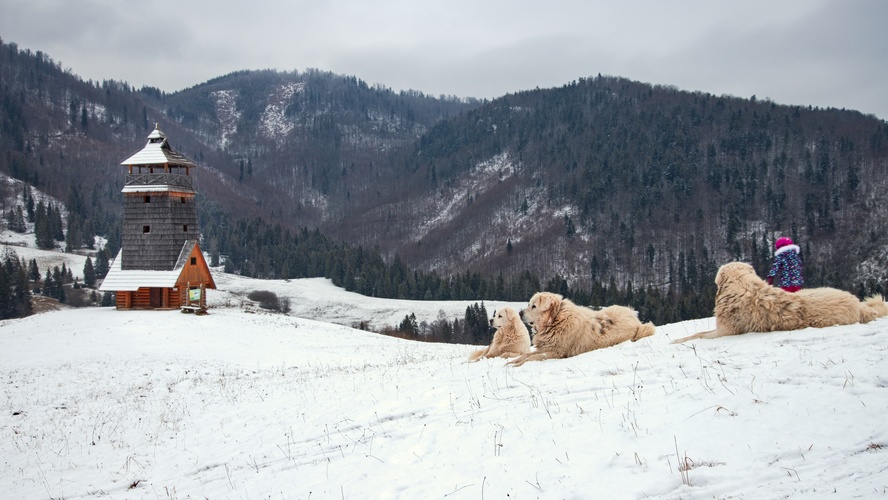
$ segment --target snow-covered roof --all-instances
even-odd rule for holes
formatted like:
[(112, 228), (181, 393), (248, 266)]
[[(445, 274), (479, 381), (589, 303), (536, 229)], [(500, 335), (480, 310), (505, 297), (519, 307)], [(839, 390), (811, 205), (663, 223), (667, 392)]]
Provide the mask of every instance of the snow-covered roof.
[(193, 167), (197, 166), (190, 159), (172, 149), (166, 137), (160, 129), (156, 127), (148, 137), (148, 141), (144, 148), (120, 163), (123, 165), (165, 165), (167, 164), (179, 166)]
[(196, 240), (187, 240), (173, 269), (169, 271), (144, 270), (123, 270), (121, 263), (122, 247), (112, 262), (108, 273), (102, 282), (99, 291), (135, 291), (141, 288), (171, 288), (175, 286), (192, 250), (197, 242)]

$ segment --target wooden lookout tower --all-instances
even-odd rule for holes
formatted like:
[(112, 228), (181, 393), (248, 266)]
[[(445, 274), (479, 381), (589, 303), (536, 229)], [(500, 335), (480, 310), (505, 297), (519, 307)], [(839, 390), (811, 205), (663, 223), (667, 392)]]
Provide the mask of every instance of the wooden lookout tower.
[(165, 135), (158, 127), (148, 137), (146, 146), (121, 163), (127, 170), (124, 188), (124, 215), (121, 248), (99, 290), (117, 292), (116, 305), (118, 309), (172, 309), (187, 306), (202, 309), (206, 308), (205, 288), (217, 288), (199, 246), (199, 232), (193, 173), (197, 166), (189, 159), (171, 148)]

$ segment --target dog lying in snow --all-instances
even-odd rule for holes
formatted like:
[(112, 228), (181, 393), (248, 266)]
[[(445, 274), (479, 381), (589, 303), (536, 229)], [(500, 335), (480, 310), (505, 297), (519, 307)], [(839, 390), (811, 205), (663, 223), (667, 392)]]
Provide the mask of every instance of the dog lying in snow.
[(879, 317), (888, 315), (888, 308), (882, 296), (873, 296), (862, 302), (850, 293), (832, 288), (822, 288), (804, 289), (791, 293), (770, 285), (759, 277), (751, 265), (740, 262), (732, 262), (722, 266), (717, 273), (715, 281), (718, 287), (716, 295), (714, 312), (716, 323), (715, 330), (703, 332), (679, 339), (673, 343), (680, 343), (695, 339), (707, 339), (750, 332), (762, 332), (781, 331), (869, 322)]
[(476, 361), (482, 357), (491, 358), (497, 357), (508, 358), (515, 357), (529, 352), (531, 343), (529, 332), (516, 311), (508, 306), (495, 311), (489, 323), (496, 331), (492, 341), (488, 347), (473, 352), (469, 357), (469, 361)]
[(533, 327), (535, 333), (533, 343), (535, 350), (520, 356), (508, 363), (519, 367), (527, 361), (572, 357), (593, 350), (612, 346), (628, 340), (635, 341), (655, 334), (655, 326), (651, 323), (641, 323), (635, 311), (629, 307), (614, 305), (599, 310), (595, 310), (577, 305), (560, 295), (549, 292), (539, 292), (531, 298), (527, 307), (520, 312), (520, 317)]

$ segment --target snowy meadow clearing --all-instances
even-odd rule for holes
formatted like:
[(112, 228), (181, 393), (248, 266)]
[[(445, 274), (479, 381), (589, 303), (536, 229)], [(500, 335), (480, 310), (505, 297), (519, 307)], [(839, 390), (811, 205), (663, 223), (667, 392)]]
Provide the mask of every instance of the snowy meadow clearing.
[[(741, 336), (671, 345), (670, 340), (712, 327), (712, 318), (658, 327), (656, 336), (571, 358), (506, 367), (501, 359), (464, 362), (474, 346), (412, 342), (349, 328), (355, 321), (368, 320), (375, 326), (394, 324), (413, 311), (419, 320), (461, 316), (467, 304), (374, 300), (339, 290), (325, 280), (257, 281), (217, 273), (218, 291), (209, 291), (211, 309), (206, 317), (172, 311), (117, 311), (111, 308), (70, 309), (0, 322), (0, 489), (4, 498), (276, 498), (445, 498), (449, 499), (606, 498), (867, 498), (888, 496), (888, 319), (862, 325)], [(289, 316), (242, 307), (242, 297), (250, 289), (271, 290), (292, 300)], [(500, 305), (485, 302), (489, 312)]]

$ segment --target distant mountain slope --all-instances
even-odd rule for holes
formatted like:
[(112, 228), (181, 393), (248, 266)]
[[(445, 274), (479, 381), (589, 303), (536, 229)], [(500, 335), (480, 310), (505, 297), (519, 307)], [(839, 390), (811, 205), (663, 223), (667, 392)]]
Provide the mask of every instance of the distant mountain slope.
[[(311, 70), (304, 72), (246, 71), (231, 74), (165, 97), (162, 102), (167, 116), (198, 133), (206, 144), (227, 155), (238, 167), (228, 173), (240, 183), (264, 192), (268, 186), (280, 191), (281, 200), (263, 196), (261, 204), (286, 216), (304, 218), (299, 222), (315, 224), (335, 214), (341, 214), (344, 207), (361, 199), (374, 199), (380, 185), (388, 188), (399, 171), (390, 159), (392, 152), (406, 146), (411, 147), (415, 140), (440, 120), (474, 107), (477, 103), (438, 99), (415, 92), (396, 93), (380, 86), (371, 87), (357, 78)], [(301, 206), (309, 212), (296, 211), (293, 206)]]
[(371, 87), (359, 79), (311, 70), (305, 72), (243, 71), (223, 76), (172, 95), (147, 86), (139, 90), (119, 81), (87, 82), (63, 69), (46, 54), (23, 49), (12, 43), (1, 43), (0, 50), (0, 169), (65, 200), (70, 186), (80, 186), (94, 209), (83, 216), (103, 219), (94, 225), (102, 235), (119, 225), (120, 191), (123, 176), (118, 162), (144, 145), (148, 133), (157, 125), (166, 132), (174, 148), (195, 160), (202, 167), (196, 175), (207, 222), (221, 224), (225, 214), (266, 218), (292, 227), (315, 226), (333, 214), (340, 214), (349, 202), (378, 195), (375, 179), (392, 177), (391, 151), (412, 142), (438, 120), (477, 106), (477, 102), (435, 98), (411, 91), (398, 93), (378, 85)]
[(615, 78), (599, 76), (570, 83), (560, 88), (513, 93), (449, 120), (439, 122), (415, 144), (413, 153), (404, 160), (405, 196), (363, 209), (340, 228), (346, 239), (376, 239), (417, 265), (449, 271), (464, 269), (535, 269), (542, 274), (561, 273), (575, 282), (588, 283), (616, 276), (618, 282), (645, 285), (681, 281), (693, 286), (710, 279), (719, 264), (738, 259), (752, 261), (761, 271), (767, 265), (775, 236), (793, 235), (804, 249), (811, 284), (828, 283), (849, 287), (868, 279), (884, 283), (886, 275), (888, 168), (888, 123), (858, 112), (783, 106), (772, 102), (687, 92)]

